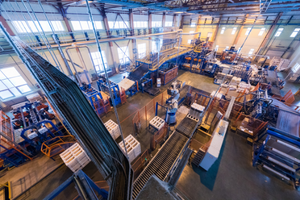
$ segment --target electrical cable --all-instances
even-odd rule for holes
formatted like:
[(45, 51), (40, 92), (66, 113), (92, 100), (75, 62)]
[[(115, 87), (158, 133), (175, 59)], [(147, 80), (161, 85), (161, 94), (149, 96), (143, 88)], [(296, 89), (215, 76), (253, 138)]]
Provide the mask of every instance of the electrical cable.
[[(105, 76), (107, 80), (109, 89), (109, 93), (112, 100), (112, 102), (114, 109), (115, 114), (120, 131), (123, 143), (127, 158), (128, 158), (128, 154), (126, 146), (124, 139), (123, 133), (120, 122), (119, 117), (117, 111), (116, 104), (115, 106), (114, 96), (112, 94), (111, 87), (107, 71), (105, 65), (102, 53), (100, 44), (98, 39), (96, 39), (96, 42), (100, 56), (101, 56), (101, 60), (104, 68)], [(92, 14), (90, 9), (89, 2), (90, 1), (86, 0), (87, 8), (91, 23), (92, 23), (93, 30), (94, 32), (95, 38), (97, 38), (96, 31)], [(130, 163), (129, 164), (130, 166)]]

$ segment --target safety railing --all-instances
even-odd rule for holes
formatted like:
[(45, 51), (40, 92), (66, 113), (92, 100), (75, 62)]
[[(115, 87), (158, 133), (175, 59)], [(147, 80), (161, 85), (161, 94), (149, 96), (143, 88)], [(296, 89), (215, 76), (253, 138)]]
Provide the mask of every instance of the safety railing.
[(71, 135), (66, 135), (68, 136), (58, 136), (46, 141), (42, 143), (41, 148), (41, 152), (47, 156), (50, 157), (57, 155), (62, 152), (68, 148), (73, 144), (77, 142), (76, 141), (75, 137)]

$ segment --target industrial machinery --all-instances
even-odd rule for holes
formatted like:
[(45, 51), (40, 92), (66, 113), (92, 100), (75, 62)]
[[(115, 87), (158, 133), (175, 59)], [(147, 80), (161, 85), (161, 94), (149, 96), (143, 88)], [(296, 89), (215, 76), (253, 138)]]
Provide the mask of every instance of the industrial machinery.
[(300, 162), (299, 158), (300, 154), (300, 139), (297, 137), (290, 134), (274, 128), (270, 127), (269, 128), (260, 134), (259, 134), (254, 146), (253, 160), (252, 162), (253, 166), (259, 166), (263, 169), (270, 172), (278, 177), (285, 182), (292, 183), (297, 190), (300, 185)]
[(132, 188), (132, 180), (133, 176), (131, 167), (126, 157), (117, 145), (104, 125), (76, 83), (70, 79), (64, 74), (29, 47), (17, 38), (13, 38), (9, 35), (4, 27), (0, 24), (1, 30), (17, 54), (32, 74), (43, 90), (49, 101), (54, 108), (62, 117), (67, 126), (75, 136), (82, 144), (84, 149), (87, 153), (104, 178), (106, 176), (110, 183), (110, 192), (107, 198), (117, 200), (126, 199), (130, 199)]
[(44, 198), (44, 200), (50, 200), (54, 199), (59, 196), (60, 193), (66, 188), (73, 183), (75, 186), (76, 191), (77, 189), (78, 194), (77, 198), (86, 199), (108, 199), (108, 192), (104, 189), (101, 188), (93, 181), (81, 170), (80, 170), (75, 173), (57, 188)]
[(222, 52), (221, 58), (221, 62), (225, 64), (237, 64), (237, 60), (236, 62), (235, 59), (238, 54), (238, 50), (235, 49), (235, 46), (233, 46), (229, 49), (231, 50), (227, 50), (227, 49)]
[[(111, 81), (110, 82), (110, 91), (111, 89), (113, 96), (114, 94), (114, 102), (111, 104), (116, 106), (120, 104), (124, 104), (126, 101), (126, 96), (125, 89), (121, 88), (121, 91), (119, 85)], [(108, 94), (109, 92), (109, 85), (106, 80), (105, 82), (101, 79), (97, 81), (98, 90)], [(109, 99), (112, 100), (112, 98)]]
[(183, 84), (182, 82), (177, 80), (178, 81), (174, 81), (167, 90), (168, 95), (170, 95), (166, 102), (168, 108), (166, 114), (166, 121), (169, 125), (173, 125), (176, 124), (176, 113), (178, 109), (178, 105), (182, 102), (183, 102), (184, 98), (183, 98), (179, 101), (178, 102), (180, 95), (180, 91), (185, 85), (185, 81)]
[[(111, 111), (111, 105), (109, 99), (107, 95), (102, 92), (95, 89), (90, 85), (92, 84), (87, 84), (83, 83), (81, 87), (80, 87), (83, 92), (88, 100), (89, 100), (91, 105), (98, 115), (99, 117), (103, 117), (102, 116), (110, 111)], [(105, 97), (103, 96), (105, 95)]]
[(50, 112), (49, 106), (40, 102), (36, 102), (32, 103), (26, 103), (25, 105), (13, 110), (14, 117), (12, 121), (14, 127), (15, 139), (18, 143), (29, 151), (33, 154), (35, 154), (40, 151), (42, 143), (53, 138), (57, 136), (61, 136), (65, 133), (61, 124), (56, 122), (55, 115)]

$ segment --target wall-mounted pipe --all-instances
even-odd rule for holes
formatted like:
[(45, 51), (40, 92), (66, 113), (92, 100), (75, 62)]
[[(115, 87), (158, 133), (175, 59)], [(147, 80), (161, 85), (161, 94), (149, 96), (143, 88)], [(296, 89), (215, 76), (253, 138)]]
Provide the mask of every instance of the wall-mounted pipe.
[[(92, 64), (94, 69), (97, 76), (98, 78), (98, 75), (93, 59), (92, 59), (90, 50), (88, 46), (84, 45), (79, 46), (74, 43), (73, 43), (71, 47), (67, 47), (66, 50), (66, 52), (73, 67), (75, 71), (75, 75), (74, 79), (78, 79), (80, 85), (82, 85), (82, 83), (75, 66), (76, 64), (72, 60), (70, 55), (69, 52), (70, 49), (76, 49), (77, 52), (79, 56), (84, 67), (84, 71), (86, 75), (88, 81), (90, 85), (90, 80), (87, 74), (86, 74), (87, 72), (88, 71), (83, 59), (82, 55), (79, 49), (80, 48), (86, 48), (88, 50), (90, 59), (91, 59)], [(73, 75), (73, 72), (72, 74)]]

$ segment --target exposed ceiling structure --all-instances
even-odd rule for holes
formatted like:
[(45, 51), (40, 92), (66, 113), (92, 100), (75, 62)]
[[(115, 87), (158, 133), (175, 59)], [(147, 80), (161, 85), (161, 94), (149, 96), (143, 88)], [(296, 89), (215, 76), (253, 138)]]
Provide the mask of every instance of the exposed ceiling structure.
[[(169, 12), (173, 13), (178, 12), (213, 15), (224, 14), (236, 14), (240, 13), (246, 14), (273, 13), (295, 11), (300, 11), (300, 0), (290, 0), (288, 1), (280, 0), (215, 0), (94, 0), (89, 2), (96, 7), (104, 6), (107, 12), (128, 12), (128, 9), (132, 9), (137, 14), (145, 14), (149, 12)], [(86, 1), (84, 0), (77, 1), (71, 0), (40, 0), (46, 4), (52, 4), (56, 7), (59, 3), (65, 8), (72, 6), (76, 6), (85, 5)], [(22, 2), (22, 0), (16, 0), (10, 2)], [(30, 0), (30, 2), (38, 2), (38, 0)]]

